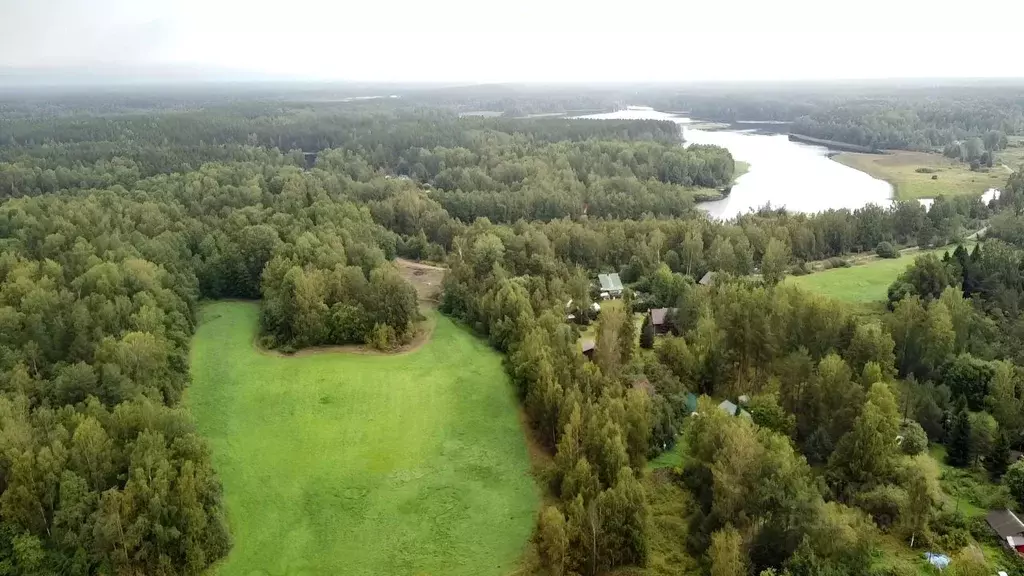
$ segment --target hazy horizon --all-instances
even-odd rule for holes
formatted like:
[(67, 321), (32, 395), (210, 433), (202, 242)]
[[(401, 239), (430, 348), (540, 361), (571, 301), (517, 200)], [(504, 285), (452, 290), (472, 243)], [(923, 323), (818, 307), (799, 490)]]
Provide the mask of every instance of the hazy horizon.
[(651, 0), (599, 9), (579, 0), (556, 2), (525, 0), (511, 7), (488, 9), (464, 0), (441, 0), (430, 5), (397, 0), (355, 4), (316, 0), (285, 8), (265, 0), (0, 0), (0, 68), (24, 78), (48, 74), (129, 79), (150, 75), (149, 81), (265, 80), (467, 84), (486, 83), (577, 83), (806, 82), (852, 79), (1024, 78), (1024, 66), (1011, 59), (1014, 40), (1008, 33), (973, 36), (998, 21), (1012, 22), (1024, 15), (1024, 2), (993, 0), (982, 11), (921, 0), (864, 0), (851, 12), (810, 0), (781, 0), (770, 5), (750, 0), (723, 0), (712, 5)]

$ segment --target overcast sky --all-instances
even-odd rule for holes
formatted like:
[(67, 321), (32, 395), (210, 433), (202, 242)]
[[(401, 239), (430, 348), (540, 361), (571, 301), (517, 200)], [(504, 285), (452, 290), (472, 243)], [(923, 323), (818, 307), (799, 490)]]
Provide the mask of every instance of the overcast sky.
[(152, 66), (178, 66), (241, 71), (294, 78), (375, 81), (677, 81), (929, 77), (1024, 77), (1016, 28), (1024, 18), (1024, 0), (985, 0), (967, 3), (950, 0), (699, 0), (520, 0), (498, 3), (485, 0), (87, 0), (0, 0), (0, 67), (35, 68), (122, 68), (129, 71)]

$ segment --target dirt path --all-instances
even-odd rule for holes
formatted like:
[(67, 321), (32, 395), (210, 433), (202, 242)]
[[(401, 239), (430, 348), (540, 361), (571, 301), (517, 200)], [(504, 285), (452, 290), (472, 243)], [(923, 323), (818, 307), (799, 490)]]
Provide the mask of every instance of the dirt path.
[(396, 258), (395, 263), (403, 277), (415, 287), (420, 303), (436, 304), (440, 296), (443, 281), (447, 268), (400, 258)]
[(400, 267), (406, 267), (416, 269), (432, 270), (445, 272), (449, 269), (443, 267), (429, 264), (405, 259), (403, 258), (396, 258), (395, 261)]

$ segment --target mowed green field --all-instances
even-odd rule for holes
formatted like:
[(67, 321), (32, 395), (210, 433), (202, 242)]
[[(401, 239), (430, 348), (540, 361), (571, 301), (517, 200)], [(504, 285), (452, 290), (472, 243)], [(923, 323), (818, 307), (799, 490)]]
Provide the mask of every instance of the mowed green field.
[(906, 255), (893, 259), (879, 259), (847, 268), (837, 268), (800, 276), (789, 277), (785, 280), (803, 288), (849, 302), (861, 303), (874, 302), (887, 299), (888, 286), (922, 253), (916, 252), (911, 255)]
[[(785, 281), (809, 290), (841, 300), (854, 303), (872, 303), (886, 300), (888, 296), (888, 288), (896, 278), (920, 256), (929, 252), (941, 257), (946, 251), (953, 252), (956, 246), (946, 246), (939, 248), (922, 251), (914, 249), (904, 252), (899, 258), (885, 259), (874, 257), (865, 260), (848, 268), (835, 268), (801, 276), (789, 276)], [(976, 242), (968, 242), (964, 244), (968, 250), (972, 250)]]
[(235, 547), (215, 572), (222, 575), (502, 575), (514, 568), (532, 529), (539, 504), (538, 488), (530, 475), (526, 441), (518, 419), (517, 402), (498, 355), (483, 342), (438, 313), (432, 339), (419, 350), (395, 356), (328, 352), (288, 358), (262, 353), (253, 346), (259, 314), (256, 303), (220, 302), (204, 306), (191, 353), (193, 382), (186, 398), (200, 431), (208, 439), (223, 487)]

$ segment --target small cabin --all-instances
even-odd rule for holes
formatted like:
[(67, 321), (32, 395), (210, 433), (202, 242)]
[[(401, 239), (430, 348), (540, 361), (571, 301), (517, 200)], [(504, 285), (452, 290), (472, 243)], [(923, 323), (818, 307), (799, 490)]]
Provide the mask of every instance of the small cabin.
[(581, 349), (584, 356), (589, 360), (593, 360), (594, 353), (596, 348), (596, 344), (594, 340), (590, 339), (586, 339), (581, 342)]
[(751, 420), (752, 418), (751, 414), (745, 410), (744, 410), (738, 405), (728, 400), (725, 400), (718, 405), (718, 409), (731, 416), (739, 416)]
[(995, 534), (999, 537), (999, 539), (1008, 549), (1013, 550), (1020, 554), (1024, 555), (1024, 525), (1015, 513), (1008, 509), (1003, 510), (996, 510), (990, 511), (986, 517), (986, 521)]
[(624, 289), (620, 278), (617, 273), (609, 273), (607, 274), (599, 274), (598, 278), (602, 296), (603, 298), (606, 293), (609, 298), (617, 298), (621, 297)]
[(669, 318), (674, 309), (666, 308), (653, 308), (648, 311), (649, 322), (653, 327), (656, 334), (662, 335), (667, 333), (670, 331), (671, 325)]

